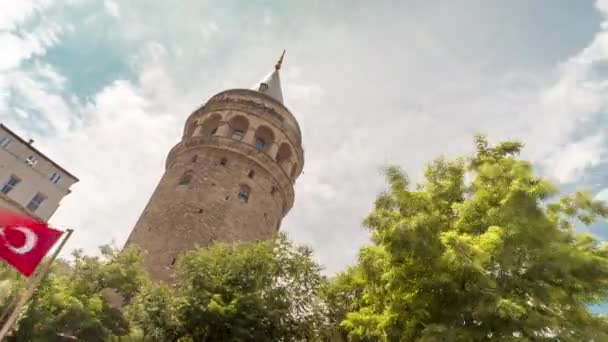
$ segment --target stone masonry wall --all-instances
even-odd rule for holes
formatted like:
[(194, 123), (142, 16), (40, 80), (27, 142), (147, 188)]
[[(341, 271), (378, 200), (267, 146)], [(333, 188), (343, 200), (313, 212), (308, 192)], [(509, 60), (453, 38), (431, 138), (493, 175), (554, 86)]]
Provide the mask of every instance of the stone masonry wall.
[[(271, 239), (278, 230), (282, 219), (294, 203), (293, 184), (302, 167), (303, 161), (301, 147), (294, 144), (287, 134), (262, 117), (252, 115), (245, 109), (236, 110), (228, 105), (225, 109), (215, 108), (207, 113), (195, 112), (196, 120), (189, 119), (196, 127), (190, 128), (186, 125), (184, 137), (169, 153), (166, 170), (134, 228), (126, 245), (135, 244), (143, 250), (145, 265), (152, 278), (173, 283), (175, 260), (183, 252), (199, 246), (207, 246), (215, 242), (256, 241)], [(273, 141), (262, 149), (254, 147), (255, 134), (261, 126), (272, 128)], [(247, 118), (248, 128), (242, 141), (233, 139), (231, 121), (236, 116)], [(221, 118), (212, 133), (203, 133), (206, 117), (219, 114)], [(279, 146), (288, 145), (293, 150), (289, 160), (280, 160)], [(240, 201), (238, 196), (241, 186), (247, 186), (250, 190), (247, 202)], [(266, 96), (253, 91), (250, 95), (258, 101)], [(185, 176), (190, 178), (188, 184), (182, 184)]]

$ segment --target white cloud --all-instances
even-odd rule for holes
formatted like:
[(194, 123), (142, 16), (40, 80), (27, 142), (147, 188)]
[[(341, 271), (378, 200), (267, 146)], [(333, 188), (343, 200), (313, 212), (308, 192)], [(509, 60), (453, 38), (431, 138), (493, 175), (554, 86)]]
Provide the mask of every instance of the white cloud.
[(51, 0), (36, 0), (20, 1), (4, 0), (0, 5), (2, 7), (2, 11), (0, 11), (0, 31), (5, 30), (10, 30), (14, 29), (16, 24), (25, 20), (36, 12), (49, 6), (52, 2)]
[(608, 203), (608, 188), (606, 188), (602, 190), (595, 195), (594, 200), (599, 200), (604, 201)]
[(603, 160), (607, 150), (605, 138), (601, 133), (597, 135), (586, 137), (578, 141), (569, 143), (555, 153), (549, 158), (545, 160), (546, 171), (550, 177), (554, 178), (561, 183), (573, 183), (577, 181), (581, 178), (585, 171), (592, 167), (600, 164)]
[(26, 111), (22, 109), (18, 108), (14, 107), (16, 108), (13, 108), (15, 112), (19, 117), (23, 119), (27, 119), (29, 117), (29, 113)]
[(40, 61), (36, 61), (34, 65), (36, 70), (35, 74), (39, 76), (42, 79), (47, 81), (51, 83), (54, 88), (59, 89), (63, 89), (66, 81), (66, 78), (57, 71), (52, 65), (48, 64), (41, 63)]
[(111, 16), (115, 18), (121, 17), (120, 16), (120, 8), (118, 4), (115, 1), (111, 0), (105, 0), (104, 3), (104, 7), (107, 13)]
[(209, 21), (209, 22), (201, 24), (200, 27), (200, 32), (203, 38), (203, 41), (206, 41), (210, 39), (219, 29), (217, 25), (214, 21)]
[(272, 16), (269, 11), (264, 11), (263, 17), (263, 21), (264, 25), (268, 26), (272, 24)]
[(6, 32), (0, 32), (0, 44), (3, 48), (3, 52), (0, 56), (0, 71), (15, 68), (21, 63), (21, 61), (30, 57), (34, 54), (39, 54), (44, 51), (44, 47), (37, 40), (30, 38), (21, 38), (14, 34)]
[(596, 6), (604, 15), (608, 17), (608, 0), (597, 0), (596, 2)]
[[(10, 30), (2, 30), (0, 27), (0, 46), (2, 46), (2, 52), (0, 55), (0, 73), (4, 70), (13, 69), (19, 66), (21, 62), (35, 55), (41, 55), (45, 53), (46, 49), (58, 42), (62, 29), (57, 23), (42, 18), (39, 24), (25, 34), (18, 34)], [(17, 12), (13, 13), (16, 17), (10, 18), (4, 17), (5, 23), (9, 22), (13, 25), (31, 15), (34, 12), (23, 9), (23, 12)], [(0, 22), (4, 19), (0, 18)]]
[(45, 122), (37, 121), (34, 123), (48, 125), (55, 132), (60, 135), (68, 133), (73, 122), (77, 117), (58, 92), (48, 90), (48, 84), (37, 80), (31, 76), (36, 75), (23, 72), (16, 72), (11, 74), (12, 81), (11, 85), (11, 89), (21, 96), (29, 108), (40, 112), (44, 115), (42, 119)]

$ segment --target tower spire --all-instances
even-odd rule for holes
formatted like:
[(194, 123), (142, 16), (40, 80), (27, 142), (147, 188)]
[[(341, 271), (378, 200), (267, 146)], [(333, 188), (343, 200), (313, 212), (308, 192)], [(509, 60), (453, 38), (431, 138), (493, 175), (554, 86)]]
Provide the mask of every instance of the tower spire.
[(283, 98), (280, 79), (279, 72), (280, 68), (281, 68), (286, 50), (283, 50), (282, 54), (276, 63), (274, 70), (263, 79), (255, 85), (252, 89), (264, 93), (269, 96), (273, 98), (283, 104)]
[(286, 50), (284, 49), (279, 59), (275, 65), (275, 70), (278, 71), (280, 70), (284, 57)]

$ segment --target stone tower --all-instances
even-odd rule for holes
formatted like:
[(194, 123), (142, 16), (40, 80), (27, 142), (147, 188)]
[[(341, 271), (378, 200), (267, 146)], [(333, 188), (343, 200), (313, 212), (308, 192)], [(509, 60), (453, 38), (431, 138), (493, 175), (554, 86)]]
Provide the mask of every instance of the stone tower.
[(126, 245), (135, 244), (144, 251), (144, 259), (147, 270), (152, 278), (172, 283), (173, 269), (176, 258), (181, 253), (197, 246), (206, 246), (218, 241), (222, 242), (267, 240), (273, 237), (279, 229), (282, 219), (292, 207), (294, 200), (294, 183), (302, 170), (304, 161), (300, 130), (296, 119), (283, 103), (279, 72), (283, 57), (281, 56), (274, 71), (252, 89), (233, 89), (224, 91), (214, 96), (187, 118), (181, 140), (169, 152), (166, 160), (165, 171), (162, 177), (127, 241)]

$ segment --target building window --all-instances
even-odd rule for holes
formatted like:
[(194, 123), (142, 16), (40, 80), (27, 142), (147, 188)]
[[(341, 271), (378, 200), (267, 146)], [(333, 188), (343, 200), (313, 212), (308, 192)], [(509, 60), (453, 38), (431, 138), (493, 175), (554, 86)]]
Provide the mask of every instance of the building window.
[(186, 185), (190, 183), (192, 179), (192, 175), (190, 172), (186, 172), (180, 179), (178, 185)]
[(241, 185), (240, 188), (238, 195), (238, 198), (241, 203), (247, 203), (250, 195), (250, 188), (246, 185)]
[(255, 141), (254, 146), (257, 150), (262, 151), (264, 148), (266, 144), (264, 140), (261, 138), (256, 138)]
[(225, 166), (227, 165), (227, 160), (226, 158), (222, 158), (220, 162), (220, 165)]
[(11, 175), (8, 180), (3, 186), (1, 190), (2, 193), (4, 194), (8, 194), (20, 181), (21, 180), (13, 175)]
[(255, 174), (254, 170), (250, 170), (248, 173), (248, 177), (252, 179), (253, 179)]
[(264, 83), (260, 83), (259, 90), (260, 92), (264, 92), (268, 90), (268, 84)]
[(270, 193), (272, 196), (277, 190), (278, 189), (274, 186), (272, 186)]
[(0, 147), (2, 148), (6, 148), (12, 143), (12, 139), (8, 137), (4, 137), (0, 139)]
[(25, 163), (30, 166), (35, 166), (37, 164), (38, 160), (35, 156), (31, 155), (25, 159)]
[(191, 161), (192, 163), (196, 163), (198, 158), (197, 154), (196, 156), (195, 154), (191, 159)]
[(234, 140), (241, 141), (243, 139), (244, 133), (242, 130), (234, 130), (234, 132), (232, 134), (232, 139)]
[(57, 184), (61, 178), (61, 176), (57, 173), (53, 173), (50, 178), (50, 181), (55, 184)]
[(46, 196), (40, 193), (37, 193), (28, 204), (27, 207), (30, 211), (35, 212), (46, 198)]
[(216, 134), (218, 129), (217, 127), (216, 127), (212, 129), (210, 133), (210, 136), (212, 136)]

